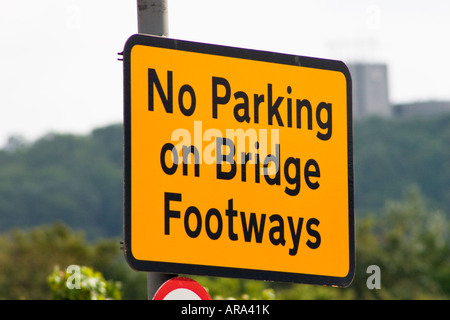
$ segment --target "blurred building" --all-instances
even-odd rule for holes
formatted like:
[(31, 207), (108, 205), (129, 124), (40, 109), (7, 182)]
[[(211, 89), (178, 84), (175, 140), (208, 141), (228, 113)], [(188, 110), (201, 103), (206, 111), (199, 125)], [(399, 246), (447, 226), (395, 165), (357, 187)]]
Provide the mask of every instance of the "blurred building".
[(403, 118), (412, 117), (423, 117), (436, 115), (450, 113), (450, 101), (423, 101), (392, 105), (389, 98), (388, 71), (387, 65), (382, 63), (364, 63), (348, 63), (347, 65), (350, 71), (352, 79), (353, 111), (353, 118), (357, 120), (371, 116)]
[(353, 119), (359, 119), (370, 116), (392, 117), (393, 113), (389, 99), (388, 82), (387, 65), (379, 63), (352, 63), (347, 65), (350, 71), (352, 78), (353, 100)]
[(416, 102), (404, 104), (398, 104), (393, 106), (394, 116), (400, 118), (413, 117), (418, 116), (416, 117), (430, 116), (442, 114), (446, 113), (450, 113), (450, 101), (423, 101), (421, 102)]

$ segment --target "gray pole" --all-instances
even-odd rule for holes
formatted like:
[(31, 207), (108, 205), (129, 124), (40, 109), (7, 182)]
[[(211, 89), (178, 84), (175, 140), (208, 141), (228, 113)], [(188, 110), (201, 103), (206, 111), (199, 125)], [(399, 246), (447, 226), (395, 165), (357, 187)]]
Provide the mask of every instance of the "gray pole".
[[(137, 0), (138, 18), (138, 33), (161, 36), (168, 36), (168, 13), (167, 0)], [(151, 300), (161, 285), (175, 275), (170, 274), (153, 272), (147, 272), (147, 289), (148, 299)]]
[(168, 36), (168, 13), (167, 0), (137, 0), (138, 16), (138, 32), (144, 34), (154, 35), (161, 36)]

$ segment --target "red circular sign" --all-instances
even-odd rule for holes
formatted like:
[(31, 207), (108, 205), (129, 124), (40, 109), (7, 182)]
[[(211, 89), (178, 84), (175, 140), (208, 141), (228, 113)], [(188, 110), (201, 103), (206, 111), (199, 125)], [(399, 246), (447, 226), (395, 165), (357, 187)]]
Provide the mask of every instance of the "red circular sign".
[(154, 297), (153, 300), (212, 300), (208, 293), (199, 283), (194, 280), (184, 277), (176, 277), (167, 281), (159, 288)]

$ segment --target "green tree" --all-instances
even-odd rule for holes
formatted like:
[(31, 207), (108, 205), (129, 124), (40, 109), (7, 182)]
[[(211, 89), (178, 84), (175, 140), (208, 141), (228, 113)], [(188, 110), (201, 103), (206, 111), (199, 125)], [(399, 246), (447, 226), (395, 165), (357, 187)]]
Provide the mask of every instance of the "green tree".
[(120, 290), (121, 286), (120, 282), (110, 281), (106, 281), (101, 273), (94, 271), (92, 268), (84, 266), (72, 265), (61, 271), (58, 266), (55, 267), (53, 272), (47, 277), (47, 281), (52, 293), (53, 300), (120, 300), (122, 295)]
[(380, 291), (383, 298), (406, 299), (448, 298), (450, 294), (448, 290), (450, 275), (448, 266), (450, 265), (449, 244), (450, 225), (442, 211), (430, 210), (418, 188), (414, 187), (409, 190), (402, 201), (392, 201), (387, 204), (385, 213), (381, 218), (377, 232), (379, 236), (379, 244), (382, 249), (380, 257), (380, 267), (382, 271), (382, 277), (385, 290)]
[(66, 266), (73, 264), (88, 265), (102, 270), (113, 263), (119, 253), (118, 243), (102, 241), (92, 245), (87, 244), (82, 233), (74, 233), (65, 225), (59, 223), (51, 225), (33, 228), (27, 231), (16, 229), (0, 236), (0, 243), (2, 247), (0, 254), (0, 298), (5, 299), (49, 299), (51, 295), (45, 279), (52, 271), (55, 265)]

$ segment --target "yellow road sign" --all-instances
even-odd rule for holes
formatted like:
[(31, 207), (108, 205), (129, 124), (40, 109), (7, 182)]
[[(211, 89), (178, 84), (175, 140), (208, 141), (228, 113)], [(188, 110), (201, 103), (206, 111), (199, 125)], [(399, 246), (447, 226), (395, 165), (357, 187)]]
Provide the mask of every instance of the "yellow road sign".
[(125, 204), (124, 215), (124, 250), (128, 263), (137, 270), (173, 273), (196, 274), (346, 286), (352, 281), (354, 273), (354, 238), (351, 85), (349, 70), (342, 62), (139, 35), (134, 35), (126, 43), (124, 53)]

